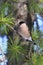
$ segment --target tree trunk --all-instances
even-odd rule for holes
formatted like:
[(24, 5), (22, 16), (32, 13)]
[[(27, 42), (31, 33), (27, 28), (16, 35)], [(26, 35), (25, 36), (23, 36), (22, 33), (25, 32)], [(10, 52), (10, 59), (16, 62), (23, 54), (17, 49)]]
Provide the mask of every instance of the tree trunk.
[[(32, 20), (29, 12), (28, 13), (28, 9), (27, 5), (28, 7), (27, 0), (18, 0), (17, 4), (16, 2), (17, 6), (15, 7), (17, 7), (16, 20), (15, 24), (16, 23), (19, 23), (21, 21), (25, 22), (28, 27), (30, 34), (31, 35), (32, 24)], [(23, 59), (16, 65), (22, 65), (24, 62), (24, 56)], [(27, 49), (30, 54), (31, 52), (32, 47), (30, 46), (31, 47), (30, 51)], [(30, 55), (30, 57), (31, 57), (31, 56)]]

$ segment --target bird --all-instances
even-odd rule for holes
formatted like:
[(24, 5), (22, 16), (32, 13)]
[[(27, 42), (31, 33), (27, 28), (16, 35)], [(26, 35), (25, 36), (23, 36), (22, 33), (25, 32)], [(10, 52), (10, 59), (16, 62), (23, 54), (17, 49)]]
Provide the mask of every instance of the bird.
[(24, 21), (20, 21), (16, 23), (14, 27), (14, 30), (16, 30), (17, 34), (23, 38), (24, 40), (28, 41), (32, 41), (32, 36), (31, 38), (30, 32), (27, 25)]

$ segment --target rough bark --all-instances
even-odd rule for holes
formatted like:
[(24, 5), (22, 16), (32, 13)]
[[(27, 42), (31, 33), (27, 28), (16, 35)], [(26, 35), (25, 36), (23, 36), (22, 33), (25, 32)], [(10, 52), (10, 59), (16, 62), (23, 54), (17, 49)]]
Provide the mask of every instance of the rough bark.
[[(25, 23), (27, 25), (28, 29), (28, 33), (31, 37), (31, 33), (32, 25), (33, 25), (32, 22), (31, 16), (29, 12), (28, 11), (27, 5), (28, 7), (27, 2), (27, 0), (18, 0), (17, 7), (16, 20), (16, 25), (20, 23), (21, 24), (20, 22), (22, 21), (23, 23), (24, 21), (23, 25)], [(20, 33), (21, 35), (21, 33), (22, 30), (25, 35), (26, 32), (27, 34), (27, 29), (25, 30), (24, 26), (23, 28), (22, 27), (20, 29), (18, 26), (16, 29), (17, 29), (17, 32), (18, 30), (17, 28), (18, 28), (19, 28), (19, 35)], [(27, 55), (28, 54), (30, 55), (28, 56), (31, 57), (30, 53), (31, 55), (32, 46), (30, 42), (30, 44), (31, 46), (27, 49), (28, 51)], [(22, 64), (26, 62), (24, 62), (24, 58), (23, 56), (23, 60), (22, 60), (16, 65), (22, 65)], [(21, 31), (20, 30), (22, 28), (22, 29)], [(31, 48), (30, 49), (30, 47), (31, 47)], [(29, 59), (30, 59), (31, 58), (29, 58)]]

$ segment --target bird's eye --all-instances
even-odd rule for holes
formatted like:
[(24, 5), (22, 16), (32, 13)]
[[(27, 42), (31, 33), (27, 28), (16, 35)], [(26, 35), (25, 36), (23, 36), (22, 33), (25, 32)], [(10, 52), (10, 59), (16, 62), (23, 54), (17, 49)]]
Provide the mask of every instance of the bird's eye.
[(19, 24), (20, 24), (20, 25), (24, 23), (22, 20)]

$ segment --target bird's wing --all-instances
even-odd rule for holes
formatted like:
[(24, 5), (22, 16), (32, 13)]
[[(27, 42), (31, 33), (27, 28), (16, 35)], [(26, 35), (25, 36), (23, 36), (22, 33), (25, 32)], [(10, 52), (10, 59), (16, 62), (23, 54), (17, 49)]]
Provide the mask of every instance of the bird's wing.
[(28, 26), (24, 23), (22, 24), (21, 24), (18, 30), (19, 35), (20, 35), (25, 39), (29, 39), (31, 37), (30, 32), (28, 29)]

